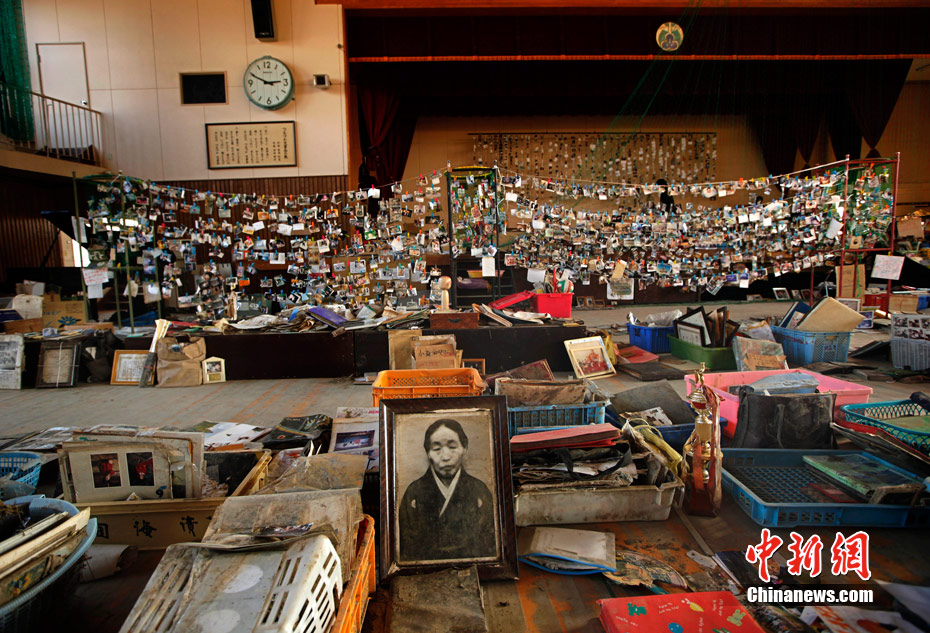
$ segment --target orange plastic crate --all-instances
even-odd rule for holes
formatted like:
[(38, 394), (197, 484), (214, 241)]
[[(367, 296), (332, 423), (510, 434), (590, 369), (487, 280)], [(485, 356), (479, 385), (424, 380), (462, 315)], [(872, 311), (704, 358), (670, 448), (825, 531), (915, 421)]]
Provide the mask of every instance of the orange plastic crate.
[(371, 516), (363, 515), (363, 520), (357, 538), (357, 552), (348, 583), (341, 599), (337, 615), (332, 628), (332, 633), (357, 633), (361, 631), (367, 609), (370, 594), (376, 590), (375, 541), (375, 533), (374, 520)]
[(378, 407), (381, 399), (469, 396), (481, 395), (485, 389), (486, 385), (475, 368), (459, 368), (454, 369), (390, 370), (381, 371), (374, 383), (372, 390), (373, 406)]

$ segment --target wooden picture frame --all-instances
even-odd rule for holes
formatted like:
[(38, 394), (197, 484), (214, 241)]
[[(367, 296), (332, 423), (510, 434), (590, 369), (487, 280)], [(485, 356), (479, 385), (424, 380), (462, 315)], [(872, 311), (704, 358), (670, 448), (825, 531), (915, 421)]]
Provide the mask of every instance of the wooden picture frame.
[(81, 341), (67, 340), (69, 341), (43, 341), (39, 350), (38, 370), (36, 376), (36, 388), (74, 387), (77, 383), (79, 372), (81, 350), (83, 346)]
[(468, 368), (468, 367), (476, 369), (482, 378), (485, 376), (486, 370), (486, 360), (482, 358), (474, 359), (462, 358), (462, 366)]
[(712, 339), (707, 315), (702, 306), (696, 308), (687, 310), (685, 315), (675, 321), (674, 323), (680, 322), (696, 326), (702, 329), (703, 333), (703, 340), (706, 342)]
[(706, 330), (695, 324), (683, 322), (679, 320), (675, 321), (676, 337), (683, 342), (689, 343), (693, 345), (705, 346), (707, 339), (705, 338)]
[[(147, 350), (116, 350), (112, 367), (110, 385), (127, 385), (138, 386), (140, 381), (145, 360), (148, 355)], [(154, 384), (154, 374), (150, 379), (149, 384)]]
[(226, 382), (225, 360), (218, 357), (210, 357), (202, 360), (203, 384), (208, 384)]
[[(380, 404), (381, 460), (381, 572), (383, 580), (398, 575), (428, 572), (451, 567), (476, 566), (481, 579), (513, 579), (517, 577), (516, 545), (506, 400), (502, 395), (432, 399), (385, 399)], [(455, 482), (452, 494), (446, 502), (436, 482), (447, 477)]]
[[(223, 123), (205, 123), (205, 130), (207, 153), (207, 166), (209, 170), (244, 168), (285, 167), (297, 165), (295, 120), (285, 121), (237, 122)], [(247, 137), (251, 140), (246, 142)]]
[(616, 374), (616, 370), (610, 361), (603, 339), (598, 336), (563, 341), (571, 361), (576, 377), (580, 379), (597, 377)]

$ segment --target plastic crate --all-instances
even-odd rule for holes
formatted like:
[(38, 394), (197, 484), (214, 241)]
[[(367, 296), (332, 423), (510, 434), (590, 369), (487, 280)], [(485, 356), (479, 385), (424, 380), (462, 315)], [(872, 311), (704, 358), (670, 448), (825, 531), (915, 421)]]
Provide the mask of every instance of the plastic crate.
[(41, 455), (31, 452), (4, 452), (0, 454), (0, 477), (6, 477), (12, 473), (12, 479), (30, 486), (34, 489), (38, 483), (42, 462)]
[(581, 425), (604, 423), (607, 400), (582, 404), (534, 406), (520, 407), (508, 407), (508, 417), (510, 438), (519, 433), (534, 432)]
[(644, 326), (631, 324), (627, 323), (627, 328), (630, 340), (630, 344), (650, 352), (658, 354), (670, 353), (670, 345), (668, 337), (674, 334), (675, 327), (655, 326)]
[[(728, 388), (733, 385), (751, 384), (762, 378), (773, 375), (792, 373), (802, 373), (816, 377), (818, 381), (818, 391), (822, 393), (830, 392), (836, 394), (834, 418), (838, 420), (845, 420), (845, 415), (840, 408), (844, 405), (868, 402), (873, 391), (870, 387), (802, 369), (792, 369), (788, 370), (772, 370), (748, 372), (734, 372), (705, 374), (705, 383), (719, 396), (721, 416), (730, 420), (730, 424), (724, 429), (724, 434), (733, 438), (737, 426), (739, 401), (738, 395), (729, 393)], [(688, 394), (693, 388), (694, 376), (686, 375), (684, 379)]]
[(386, 370), (380, 372), (373, 385), (372, 392), (373, 406), (378, 407), (381, 399), (477, 396), (484, 392), (486, 385), (475, 368), (460, 368), (456, 369)]
[[(50, 629), (53, 623), (48, 620), (53, 619), (61, 620), (57, 623), (64, 625), (67, 611), (64, 607), (73, 596), (79, 581), (79, 563), (93, 542), (97, 531), (97, 520), (91, 517), (86, 527), (85, 535), (78, 546), (57, 570), (0, 608), (0, 631), (7, 633), (29, 632)], [(62, 500), (46, 499), (41, 495), (16, 498), (10, 502), (21, 503), (31, 499), (30, 508), (33, 512), (38, 505), (41, 511), (58, 512), (67, 512), (72, 516), (78, 512), (75, 506)]]
[[(824, 482), (802, 462), (805, 455), (837, 455), (866, 454), (875, 459), (874, 455), (858, 451), (760, 449), (725, 449), (723, 455), (723, 487), (752, 520), (764, 527), (827, 526), (881, 527), (930, 526), (930, 508), (912, 508), (908, 506), (859, 503), (814, 503), (800, 491), (807, 484)], [(887, 462), (879, 460), (890, 468), (901, 470)]]
[(892, 362), (894, 367), (898, 369), (908, 369), (914, 371), (922, 371), (930, 368), (930, 342), (922, 340), (900, 339), (893, 338), (891, 341)]
[(340, 602), (336, 618), (331, 629), (332, 633), (357, 633), (361, 631), (367, 609), (370, 594), (376, 590), (375, 539), (375, 527), (374, 520), (371, 516), (365, 515), (357, 538), (357, 551), (355, 561), (352, 567), (351, 575)]
[(697, 363), (704, 363), (707, 370), (736, 370), (736, 362), (731, 347), (715, 348), (704, 347), (685, 342), (673, 336), (668, 336), (671, 352), (674, 356)]
[(930, 453), (930, 432), (923, 432), (902, 428), (883, 421), (888, 419), (907, 416), (930, 415), (930, 412), (911, 400), (902, 400), (876, 403), (858, 404), (843, 406), (842, 410), (848, 421), (873, 426), (884, 431), (924, 453)]
[(541, 313), (547, 313), (551, 316), (557, 318), (570, 318), (573, 293), (536, 293), (531, 298), (534, 311)]
[(776, 342), (782, 343), (789, 364), (805, 365), (817, 362), (846, 362), (848, 354), (851, 332), (806, 332), (773, 326), (772, 331)]

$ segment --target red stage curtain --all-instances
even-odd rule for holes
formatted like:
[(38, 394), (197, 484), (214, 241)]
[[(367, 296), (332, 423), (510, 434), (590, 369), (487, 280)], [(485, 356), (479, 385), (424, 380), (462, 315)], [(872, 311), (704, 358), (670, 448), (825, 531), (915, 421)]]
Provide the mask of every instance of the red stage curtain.
[(382, 187), (382, 198), (390, 198), (392, 193), (389, 185), (402, 179), (415, 128), (416, 116), (409, 108), (405, 107), (397, 88), (391, 81), (368, 80), (360, 83), (357, 90), (361, 140), (367, 167), (376, 177)]

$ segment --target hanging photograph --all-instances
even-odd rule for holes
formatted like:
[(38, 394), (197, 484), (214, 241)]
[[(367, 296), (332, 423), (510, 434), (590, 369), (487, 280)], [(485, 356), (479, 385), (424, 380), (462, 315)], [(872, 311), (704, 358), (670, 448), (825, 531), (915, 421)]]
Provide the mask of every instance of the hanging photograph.
[(271, 121), (250, 123), (209, 123), (205, 124), (207, 148), (208, 169), (228, 169), (246, 167), (276, 167), (297, 165), (295, 127), (295, 121)]
[(382, 575), (385, 579), (396, 574), (416, 573), (455, 566), (476, 565), (481, 578), (515, 578), (517, 574), (510, 461), (505, 398), (496, 396), (483, 397), (428, 399), (391, 399), (381, 401), (381, 436), (384, 441), (381, 474)]

